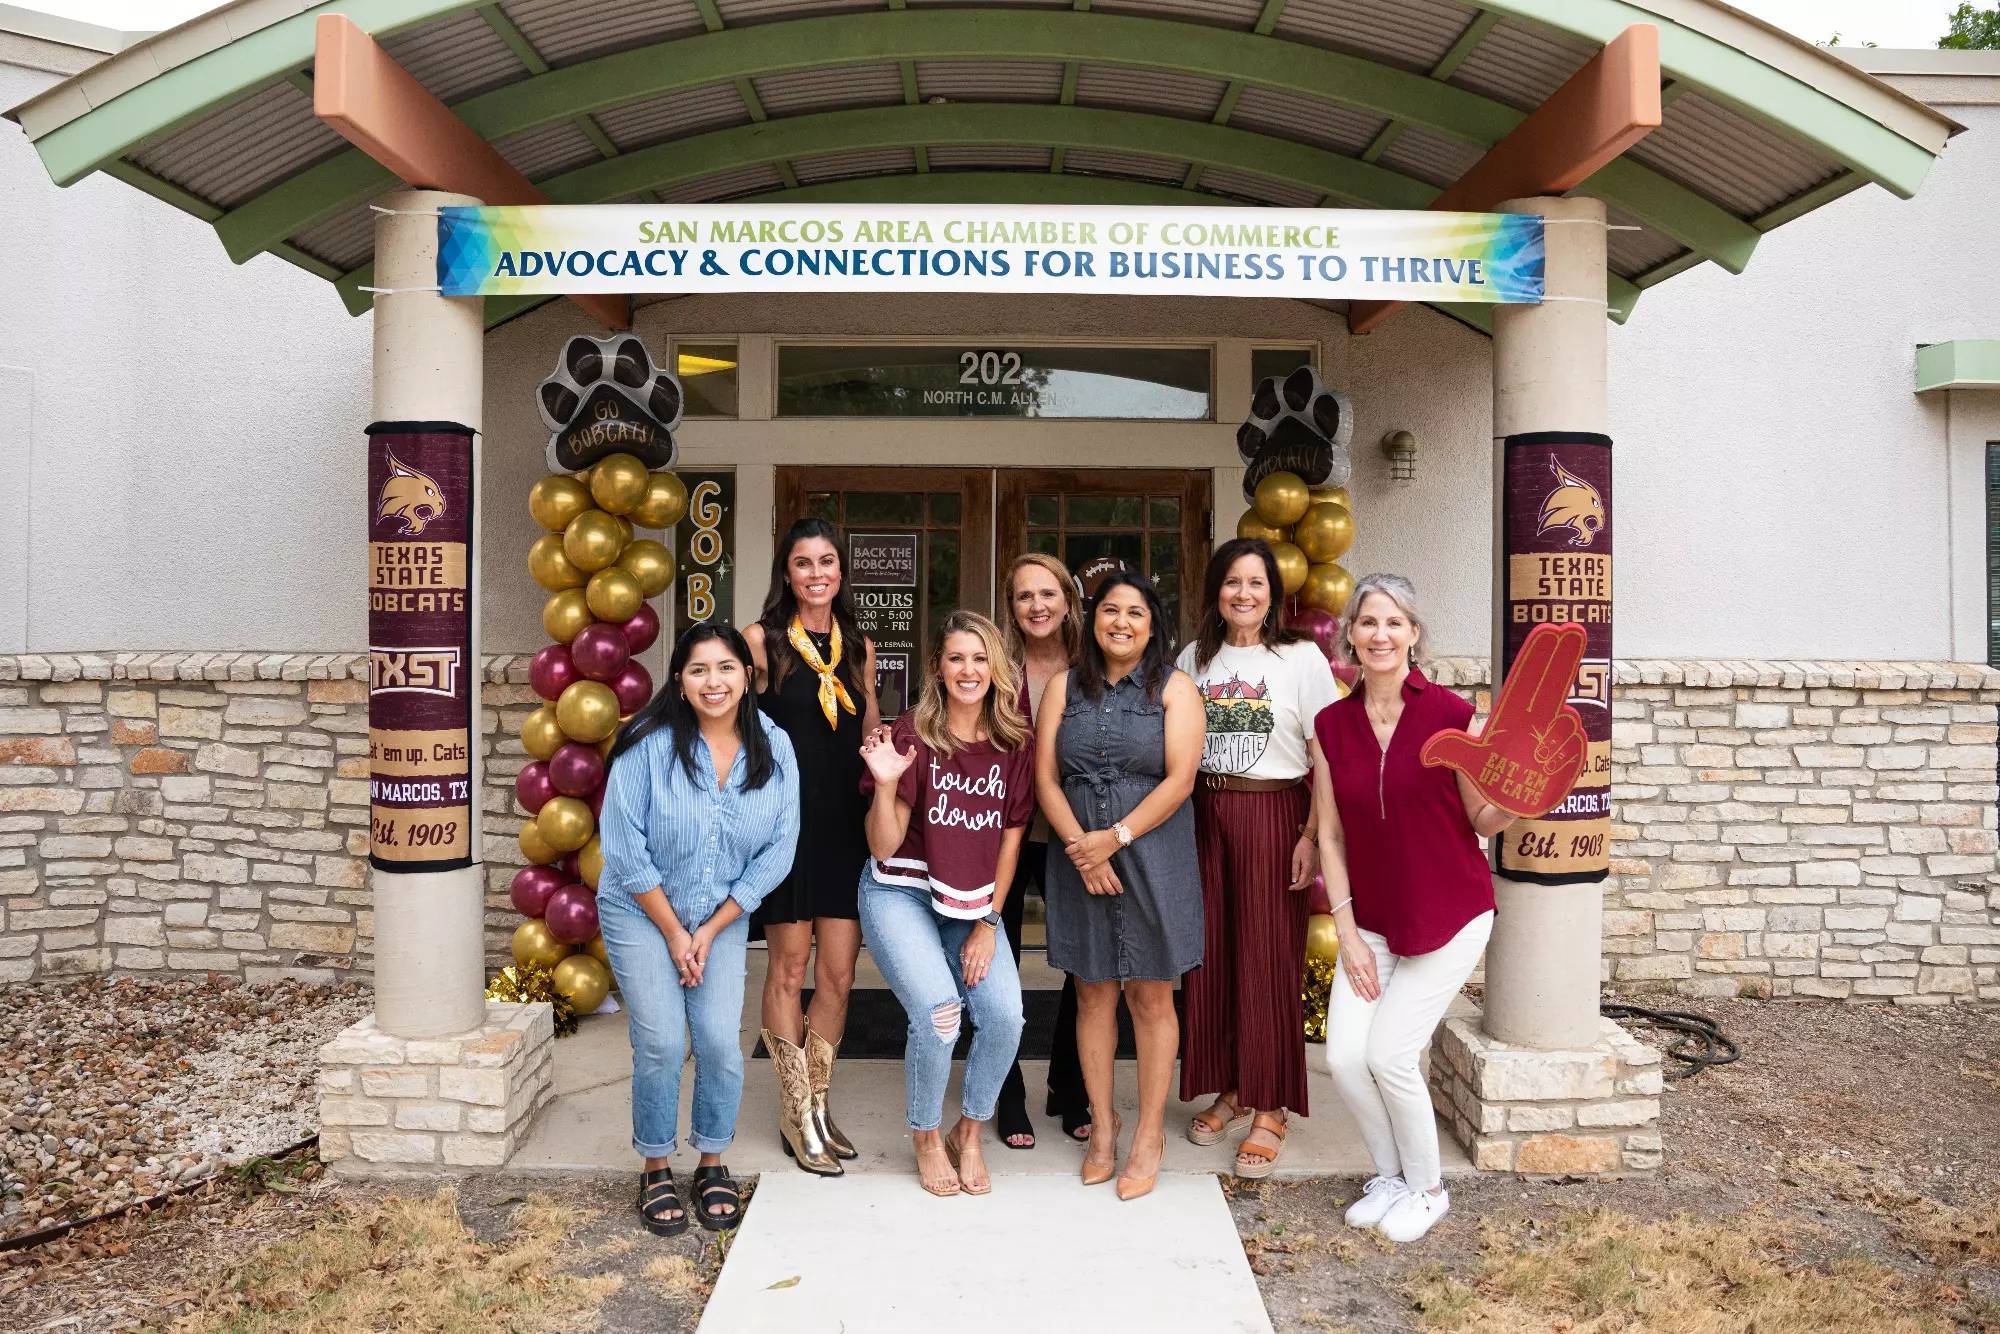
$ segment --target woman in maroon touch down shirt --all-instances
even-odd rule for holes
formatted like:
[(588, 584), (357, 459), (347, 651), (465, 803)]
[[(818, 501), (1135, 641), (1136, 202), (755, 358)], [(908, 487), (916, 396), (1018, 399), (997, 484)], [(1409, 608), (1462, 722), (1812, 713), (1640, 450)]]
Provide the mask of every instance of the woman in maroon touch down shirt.
[(1440, 731), (1469, 729), (1474, 708), (1453, 692), (1429, 682), (1417, 666), (1424, 635), (1413, 586), (1401, 576), (1377, 574), (1359, 581), (1343, 614), (1339, 650), (1362, 671), (1358, 689), (1322, 710), (1315, 723), (1314, 780), (1322, 869), (1339, 931), (1339, 960), (1329, 999), (1326, 1056), (1336, 1087), (1361, 1128), (1377, 1173), (1345, 1215), (1350, 1226), (1375, 1226), (1394, 1241), (1420, 1238), (1450, 1207), (1441, 1182), (1436, 1123), (1419, 1061), (1446, 1009), (1476, 965), (1491, 931), (1494, 907), (1492, 878), (1480, 841), (1508, 827), (1513, 817), (1488, 803), (1455, 770), (1423, 766), (1424, 742)]

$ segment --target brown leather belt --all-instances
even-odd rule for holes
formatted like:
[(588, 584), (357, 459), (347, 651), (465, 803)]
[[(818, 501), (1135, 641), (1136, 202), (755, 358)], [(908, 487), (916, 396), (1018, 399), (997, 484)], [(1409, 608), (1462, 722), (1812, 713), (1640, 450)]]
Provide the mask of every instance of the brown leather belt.
[(1258, 779), (1203, 771), (1199, 775), (1199, 787), (1212, 791), (1251, 792), (1272, 792), (1288, 790), (1304, 783), (1304, 777), (1292, 779)]

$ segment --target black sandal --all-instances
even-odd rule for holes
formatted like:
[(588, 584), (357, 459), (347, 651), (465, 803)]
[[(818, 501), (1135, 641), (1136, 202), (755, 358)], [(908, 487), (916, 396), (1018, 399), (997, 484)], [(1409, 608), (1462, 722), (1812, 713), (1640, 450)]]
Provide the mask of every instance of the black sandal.
[[(996, 1129), (1003, 1147), (1023, 1151), (1036, 1148), (1036, 1132), (1023, 1103), (1003, 1103), (997, 1108)], [(1022, 1144), (1011, 1143), (1011, 1137), (1023, 1136), (1029, 1142)]]
[(1091, 1136), (1092, 1128), (1092, 1118), (1087, 1108), (1079, 1110), (1065, 1108), (1058, 1114), (1065, 1134), (1074, 1141), (1080, 1144), (1087, 1144)]
[[(744, 1212), (740, 1191), (724, 1165), (697, 1167), (693, 1178), (698, 1221), (703, 1228), (713, 1231), (728, 1231), (738, 1227)], [(720, 1213), (713, 1212), (710, 1205), (725, 1202), (730, 1206)]]
[(671, 1167), (643, 1170), (637, 1204), (642, 1222), (649, 1232), (659, 1236), (674, 1236), (683, 1233), (688, 1225), (688, 1216), (680, 1201), (674, 1182)]

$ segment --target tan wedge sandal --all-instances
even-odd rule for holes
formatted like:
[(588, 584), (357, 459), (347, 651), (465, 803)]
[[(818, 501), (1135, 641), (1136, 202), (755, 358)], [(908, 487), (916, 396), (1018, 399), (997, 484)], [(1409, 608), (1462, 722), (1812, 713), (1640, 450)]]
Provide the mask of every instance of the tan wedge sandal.
[(1275, 1147), (1254, 1143), (1247, 1137), (1239, 1148), (1235, 1164), (1235, 1175), (1240, 1178), (1253, 1180), (1268, 1177), (1274, 1169), (1282, 1150), (1289, 1128), (1289, 1118), (1282, 1119), (1270, 1113), (1259, 1113), (1252, 1119), (1251, 1136), (1261, 1130), (1275, 1139), (1277, 1143)]

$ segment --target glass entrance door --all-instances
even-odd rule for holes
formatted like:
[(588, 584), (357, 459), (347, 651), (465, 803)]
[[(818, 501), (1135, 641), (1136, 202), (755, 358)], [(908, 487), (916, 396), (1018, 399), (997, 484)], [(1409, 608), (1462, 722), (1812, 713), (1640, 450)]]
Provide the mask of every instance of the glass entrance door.
[(997, 569), (1003, 572), (1020, 553), (1036, 551), (1054, 554), (1073, 572), (1095, 557), (1108, 555), (1143, 570), (1154, 580), (1165, 606), (1176, 645), (1191, 637), (1209, 541), (1211, 474), (1205, 470), (1076, 470), (1002, 469), (997, 476)]
[(914, 688), (933, 629), (951, 610), (964, 606), (991, 614), (993, 475), (990, 469), (828, 467), (776, 470), (776, 536), (802, 516), (820, 517), (835, 525), (843, 536), (850, 589), (859, 621), (876, 645), (877, 691), (883, 718), (892, 720), (913, 703)]

